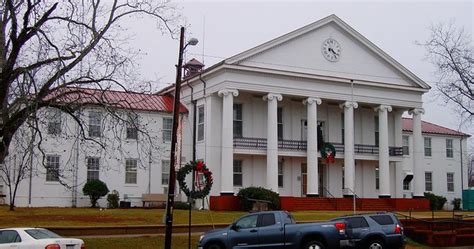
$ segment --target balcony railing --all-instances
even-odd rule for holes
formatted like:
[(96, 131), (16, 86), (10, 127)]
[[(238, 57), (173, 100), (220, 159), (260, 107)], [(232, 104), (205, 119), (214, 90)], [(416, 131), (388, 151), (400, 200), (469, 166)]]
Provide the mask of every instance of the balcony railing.
[[(354, 152), (357, 154), (363, 154), (378, 155), (379, 153), (379, 149), (378, 145), (373, 145), (355, 144), (354, 147)], [(401, 147), (389, 147), (389, 155), (392, 156), (403, 156), (403, 148)], [(344, 144), (340, 143), (333, 143), (337, 153), (344, 153)]]
[[(266, 150), (267, 146), (267, 139), (265, 138), (234, 137), (233, 144), (234, 148), (243, 149), (247, 149)], [(307, 151), (307, 141), (297, 140), (278, 140), (278, 147), (280, 150), (299, 151)], [(379, 151), (378, 146), (374, 145), (354, 144), (354, 152), (357, 154), (361, 154), (378, 155)], [(389, 147), (389, 156), (403, 156), (403, 147)], [(340, 143), (333, 143), (337, 153), (344, 153), (344, 144)]]
[(307, 149), (307, 141), (297, 140), (278, 140), (278, 148), (283, 150), (300, 151), (306, 151)]
[(240, 137), (234, 137), (233, 144), (234, 148), (245, 149), (250, 149), (265, 150), (267, 146), (267, 139), (265, 138), (258, 138)]

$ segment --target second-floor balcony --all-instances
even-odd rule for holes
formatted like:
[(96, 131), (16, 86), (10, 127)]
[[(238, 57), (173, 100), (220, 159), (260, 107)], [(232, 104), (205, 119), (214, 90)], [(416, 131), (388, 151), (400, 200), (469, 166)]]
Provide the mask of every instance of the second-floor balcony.
[[(266, 150), (267, 146), (267, 139), (265, 138), (236, 137), (234, 136), (233, 143), (234, 148), (239, 149), (262, 150)], [(278, 140), (278, 149), (288, 151), (307, 151), (307, 141), (299, 140)], [(379, 149), (378, 145), (354, 144), (354, 151), (356, 154), (360, 154), (379, 155)], [(402, 147), (389, 147), (389, 156), (403, 156), (403, 151)], [(332, 143), (335, 148), (337, 153), (344, 153), (344, 144), (340, 143)]]

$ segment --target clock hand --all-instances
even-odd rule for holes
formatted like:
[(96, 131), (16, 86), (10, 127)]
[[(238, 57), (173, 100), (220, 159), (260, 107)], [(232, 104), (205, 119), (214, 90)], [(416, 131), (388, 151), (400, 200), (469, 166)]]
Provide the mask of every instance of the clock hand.
[(334, 54), (334, 55), (338, 55), (332, 48), (328, 48), (328, 50)]

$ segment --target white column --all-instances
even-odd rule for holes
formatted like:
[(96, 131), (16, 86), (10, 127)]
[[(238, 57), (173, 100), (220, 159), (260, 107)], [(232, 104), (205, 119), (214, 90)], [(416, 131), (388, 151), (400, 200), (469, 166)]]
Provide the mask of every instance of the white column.
[(424, 114), (424, 109), (420, 108), (417, 108), (410, 111), (413, 116), (413, 165), (414, 181), (413, 188), (414, 186), (413, 193), (415, 198), (419, 198), (424, 196), (424, 173), (422, 163), (423, 165), (423, 143), (421, 122), (421, 115)]
[[(402, 129), (403, 131), (402, 123), (402, 119), (403, 111), (401, 110), (395, 110), (393, 113), (394, 119), (394, 146), (397, 147), (401, 147), (403, 146), (402, 137)], [(403, 191), (404, 169), (404, 159), (403, 161), (395, 162), (395, 168), (396, 166), (395, 173), (396, 171), (395, 182), (395, 191), (394, 196), (395, 198), (399, 198), (403, 197)]]
[(358, 107), (357, 102), (346, 101), (345, 103), (340, 105), (344, 110), (344, 179), (345, 185), (344, 196), (348, 197), (353, 196), (353, 192), (355, 192), (355, 171), (354, 148), (354, 109)]
[(379, 120), (379, 179), (380, 187), (379, 194), (379, 198), (391, 198), (390, 189), (390, 173), (389, 162), (388, 127), (388, 112), (392, 112), (392, 107), (385, 105), (381, 105), (374, 110), (378, 112)]
[(233, 177), (228, 176), (232, 176), (233, 170), (233, 97), (238, 96), (239, 92), (236, 90), (225, 89), (218, 92), (218, 96), (223, 97), (222, 122), (222, 128), (221, 163), (221, 195), (226, 194), (234, 194), (233, 185)]
[(317, 147), (318, 143), (317, 120), (317, 105), (321, 104), (321, 99), (317, 98), (308, 98), (302, 102), (307, 105), (307, 194), (305, 194), (309, 197), (315, 197), (319, 196), (319, 187), (318, 164), (318, 151)]
[(275, 192), (278, 192), (278, 140), (277, 117), (277, 112), (278, 104), (277, 102), (282, 100), (282, 95), (279, 94), (269, 93), (262, 98), (268, 102), (267, 127), (267, 168), (266, 183), (267, 188)]

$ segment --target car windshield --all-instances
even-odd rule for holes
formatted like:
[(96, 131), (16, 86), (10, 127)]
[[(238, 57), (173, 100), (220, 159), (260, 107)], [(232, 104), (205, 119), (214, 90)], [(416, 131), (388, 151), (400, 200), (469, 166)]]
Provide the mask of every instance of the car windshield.
[(50, 231), (45, 229), (29, 229), (25, 230), (25, 232), (35, 239), (43, 239), (56, 238), (60, 238), (62, 237), (58, 235), (53, 232)]

